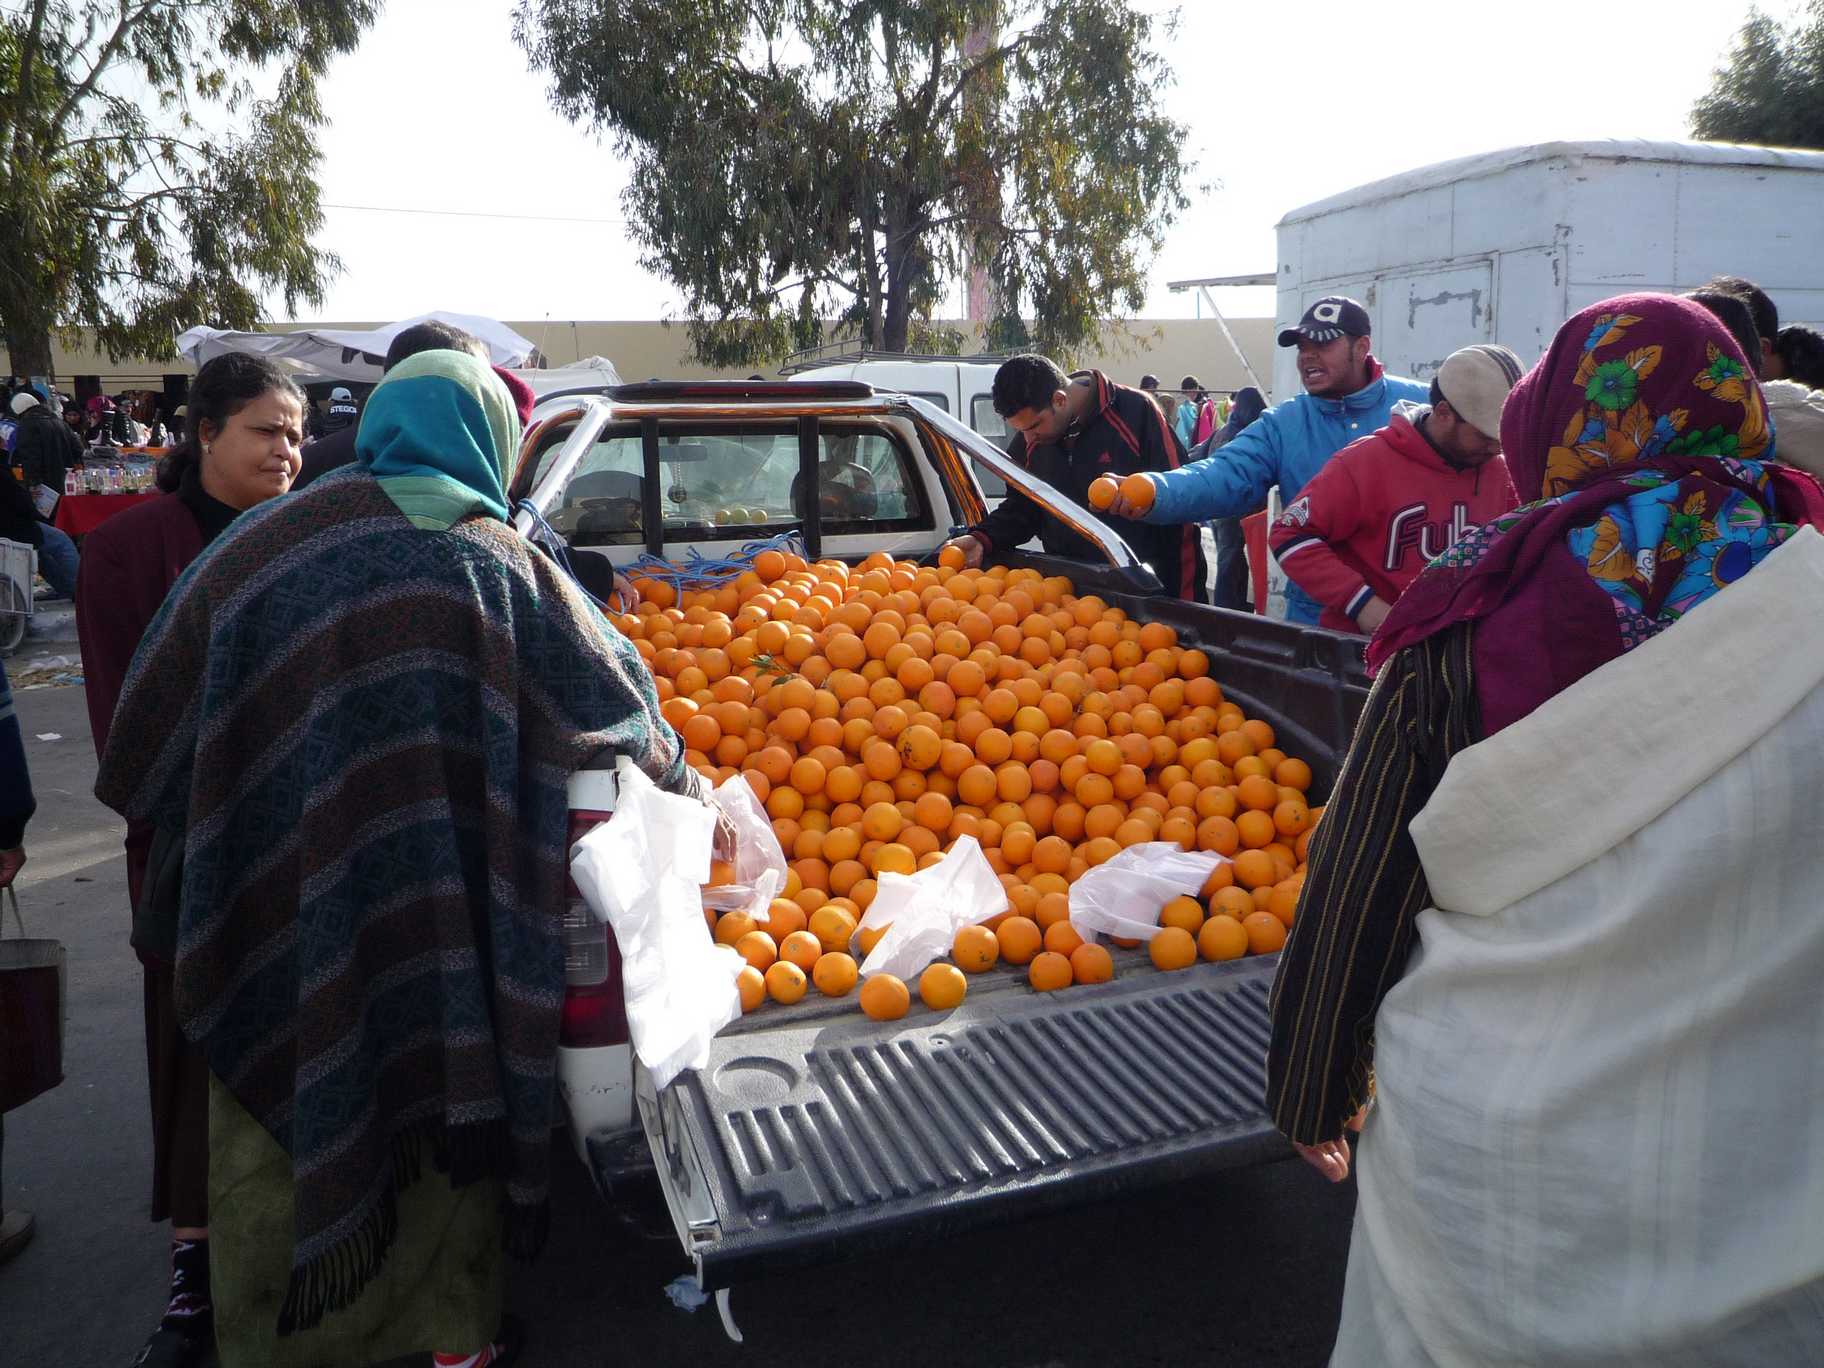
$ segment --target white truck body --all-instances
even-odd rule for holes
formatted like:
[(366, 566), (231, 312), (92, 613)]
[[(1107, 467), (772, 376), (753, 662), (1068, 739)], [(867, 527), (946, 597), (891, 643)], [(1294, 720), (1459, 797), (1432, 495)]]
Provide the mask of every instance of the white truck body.
[[(1824, 321), (1824, 153), (1717, 144), (1607, 140), (1546, 143), (1453, 160), (1388, 178), (1294, 210), (1278, 222), (1278, 320), (1284, 327), (1325, 294), (1345, 294), (1366, 304), (1374, 324), (1375, 354), (1391, 373), (1429, 380), (1451, 350), (1477, 342), (1504, 343), (1531, 365), (1570, 315), (1603, 298), (1631, 291), (1687, 291), (1722, 273), (1747, 277), (1769, 291), (1784, 323)], [(1299, 393), (1291, 350), (1276, 351), (1273, 380), (1275, 398)]]

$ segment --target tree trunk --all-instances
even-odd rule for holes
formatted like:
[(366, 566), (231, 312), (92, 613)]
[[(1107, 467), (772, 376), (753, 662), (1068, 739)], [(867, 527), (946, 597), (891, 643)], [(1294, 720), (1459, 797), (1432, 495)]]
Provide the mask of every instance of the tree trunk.
[(5, 340), (10, 359), (10, 374), (29, 381), (35, 375), (55, 380), (52, 361), (51, 337), (48, 327), (35, 327), (29, 324), (16, 327), (9, 324), (4, 329)]
[(904, 352), (907, 348), (911, 310), (910, 292), (916, 240), (899, 226), (906, 216), (890, 213), (886, 221), (887, 243), (885, 258), (887, 285), (880, 348), (890, 352)]

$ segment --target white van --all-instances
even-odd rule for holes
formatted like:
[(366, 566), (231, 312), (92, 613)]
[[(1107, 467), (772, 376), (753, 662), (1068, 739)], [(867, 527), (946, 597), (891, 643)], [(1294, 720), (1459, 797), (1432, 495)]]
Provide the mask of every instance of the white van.
[[(1374, 322), (1375, 353), (1391, 373), (1429, 380), (1451, 350), (1481, 341), (1505, 344), (1529, 364), (1542, 354), (1565, 319), (1588, 305), (1627, 291), (1690, 291), (1719, 273), (1750, 278), (1771, 294), (1785, 323), (1824, 321), (1824, 253), (1818, 251), (1824, 218), (1824, 153), (1721, 144), (1609, 140), (1551, 143), (1507, 149), (1420, 168), (1293, 210), (1278, 223), (1278, 322), (1289, 326), (1312, 301), (1335, 293), (1364, 302)], [(1274, 393), (1298, 393), (1292, 350), (1275, 353)]]

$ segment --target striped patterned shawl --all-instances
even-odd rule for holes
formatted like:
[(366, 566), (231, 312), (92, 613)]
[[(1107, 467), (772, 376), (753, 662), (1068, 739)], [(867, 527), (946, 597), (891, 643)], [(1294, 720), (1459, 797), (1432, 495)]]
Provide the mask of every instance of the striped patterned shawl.
[(396, 1227), (396, 1192), (427, 1157), (462, 1182), (494, 1175), (506, 1180), (508, 1247), (528, 1257), (542, 1241), (560, 1004), (568, 773), (607, 746), (631, 756), (664, 788), (699, 792), (636, 653), (543, 557), (497, 520), (470, 520), (444, 533), (414, 529), (366, 472), (348, 469), (247, 514), (184, 574), (148, 631), (124, 687), (95, 792), (124, 816), (187, 829), (175, 984), (180, 1019), (216, 1074), (291, 1156), (296, 1187), (296, 1245), (281, 1334), (350, 1304), (384, 1259)]

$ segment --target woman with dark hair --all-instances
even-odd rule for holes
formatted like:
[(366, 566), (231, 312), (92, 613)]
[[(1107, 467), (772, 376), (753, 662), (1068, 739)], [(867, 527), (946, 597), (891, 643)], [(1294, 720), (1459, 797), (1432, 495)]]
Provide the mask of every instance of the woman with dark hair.
[(217, 1345), (225, 1368), (372, 1363), (432, 1351), (434, 1363), (476, 1368), (512, 1359), (511, 1335), (500, 1335), (504, 1252), (535, 1254), (548, 1224), (548, 1169), (562, 996), (568, 775), (608, 749), (675, 794), (706, 797), (631, 642), (607, 624), (568, 577), (511, 527), (505, 487), (521, 431), (510, 389), (477, 356), (435, 349), (399, 362), (372, 393), (358, 429), (356, 463), (245, 517), (195, 565), (150, 628), (127, 681), (96, 786), (99, 798), (134, 821), (186, 825), (175, 960), (178, 1015), (207, 1054)]
[[(105, 752), (119, 695), (138, 645), (178, 577), (241, 512), (287, 491), (299, 467), (304, 395), (286, 374), (268, 359), (231, 353), (206, 363), (192, 384), (188, 403), (191, 436), (161, 460), (157, 486), (167, 496), (136, 505), (106, 521), (85, 540), (77, 584), (77, 618), (88, 710), (98, 758)], [(207, 1073), (202, 1054), (180, 1032), (173, 996), (173, 944), (141, 913), (148, 908), (147, 873), (155, 835), (149, 820), (128, 822), (126, 848), (134, 948), (144, 968), (146, 1043), (152, 1107), (153, 1165), (152, 1220), (173, 1222), (171, 1293), (167, 1310), (140, 1360), (148, 1366), (202, 1363), (212, 1349), (212, 1318), (209, 1291), (207, 1163)]]
[(1332, 1181), (1348, 1176), (1346, 1129), (1360, 1125), (1357, 1209), (1334, 1365), (1824, 1363), (1824, 1239), (1817, 1220), (1824, 942), (1817, 892), (1824, 871), (1824, 636), (1815, 625), (1824, 582), (1824, 492), (1811, 476), (1779, 465), (1762, 392), (1732, 334), (1697, 302), (1631, 294), (1579, 312), (1507, 398), (1500, 425), (1506, 462), (1525, 504), (1457, 540), (1402, 595), (1367, 649), (1375, 682), (1321, 826), (1272, 996), (1266, 1099), (1281, 1130)]

